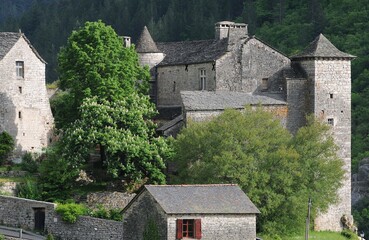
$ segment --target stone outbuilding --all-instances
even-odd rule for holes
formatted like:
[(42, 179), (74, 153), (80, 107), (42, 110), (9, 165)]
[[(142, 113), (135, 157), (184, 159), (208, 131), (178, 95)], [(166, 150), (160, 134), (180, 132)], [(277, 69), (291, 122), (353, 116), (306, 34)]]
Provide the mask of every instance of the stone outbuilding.
[(252, 240), (256, 239), (256, 215), (260, 213), (259, 211), (246, 195), (237, 185), (227, 184), (221, 184), (217, 185), (146, 185), (134, 199), (123, 209), (123, 230), (125, 239), (136, 240), (142, 240), (145, 232), (157, 230), (159, 235), (159, 239), (175, 240), (180, 239), (198, 239), (211, 240), (215, 239), (220, 240), (224, 239), (241, 240)]
[(54, 121), (52, 115), (46, 88), (45, 75), (46, 62), (41, 57), (23, 33), (7, 32), (0, 32), (0, 128), (0, 132), (5, 131), (9, 133), (13, 138), (15, 142), (15, 158), (19, 158), (24, 152), (39, 152), (44, 148), (48, 146), (51, 140)]

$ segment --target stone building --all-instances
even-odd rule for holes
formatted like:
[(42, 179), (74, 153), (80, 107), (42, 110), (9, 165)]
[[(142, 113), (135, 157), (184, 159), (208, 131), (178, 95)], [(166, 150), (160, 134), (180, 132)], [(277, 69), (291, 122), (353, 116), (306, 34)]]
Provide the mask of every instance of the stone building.
[(2, 32), (0, 35), (0, 97), (1, 101), (0, 108), (0, 132), (5, 131), (9, 133), (15, 141), (15, 146), (14, 157), (19, 158), (25, 152), (38, 152), (48, 145), (51, 140), (51, 133), (53, 126), (53, 119), (49, 103), (45, 82), (45, 67), (46, 63), (37, 52), (26, 37), (22, 33)]
[(159, 128), (162, 134), (172, 135), (190, 119), (194, 121), (203, 121), (221, 112), (226, 108), (242, 109), (246, 105), (260, 105), (276, 114), (291, 133), (295, 133), (300, 127), (305, 125), (305, 115), (311, 114), (331, 125), (333, 130), (336, 143), (339, 147), (338, 155), (342, 158), (345, 164), (346, 176), (342, 187), (339, 191), (340, 202), (329, 209), (328, 213), (321, 214), (315, 221), (315, 229), (320, 230), (330, 230), (339, 231), (342, 227), (340, 219), (344, 214), (351, 215), (351, 180), (350, 176), (351, 162), (351, 61), (355, 56), (339, 51), (322, 33), (302, 52), (295, 56), (289, 57), (254, 36), (249, 36), (246, 24), (227, 22), (215, 23), (215, 39), (183, 42), (155, 43), (147, 29), (144, 29), (137, 43), (137, 51), (142, 64), (149, 66), (152, 74), (152, 90), (151, 95), (159, 110), (161, 119), (166, 119), (167, 123)]
[(159, 239), (175, 240), (178, 239), (201, 239), (208, 240), (213, 239), (252, 240), (256, 239), (256, 214), (260, 213), (259, 211), (240, 188), (236, 185), (145, 185), (142, 190), (126, 207), (123, 211), (123, 234), (125, 239), (136, 240), (142, 240), (145, 231), (150, 228), (157, 228), (159, 235)]

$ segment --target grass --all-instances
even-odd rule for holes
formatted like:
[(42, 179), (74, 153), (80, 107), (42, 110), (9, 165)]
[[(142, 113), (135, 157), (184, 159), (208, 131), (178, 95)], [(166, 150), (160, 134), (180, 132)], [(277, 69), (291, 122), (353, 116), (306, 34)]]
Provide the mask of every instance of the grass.
[[(309, 240), (347, 240), (347, 238), (346, 238), (339, 233), (335, 232), (310, 232), (309, 236)], [(303, 234), (300, 236), (282, 237), (283, 240), (305, 240), (305, 235)], [(265, 237), (261, 236), (262, 239), (265, 240), (272, 240), (272, 239)]]

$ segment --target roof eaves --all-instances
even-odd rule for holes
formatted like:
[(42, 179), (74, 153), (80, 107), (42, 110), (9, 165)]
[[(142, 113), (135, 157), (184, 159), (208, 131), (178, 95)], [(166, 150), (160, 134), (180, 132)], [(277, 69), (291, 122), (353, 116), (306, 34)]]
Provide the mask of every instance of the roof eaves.
[(27, 43), (30, 47), (31, 49), (34, 53), (41, 61), (42, 62), (45, 64), (46, 64), (48, 63), (44, 60), (33, 46), (27, 37), (22, 33), (21, 32), (21, 37), (23, 37), (23, 38)]
[[(288, 55), (272, 46), (259, 38), (254, 35), (249, 39), (252, 39), (253, 38), (261, 42), (275, 51), (279, 53), (287, 58), (289, 58)], [(249, 40), (248, 38), (247, 42)]]

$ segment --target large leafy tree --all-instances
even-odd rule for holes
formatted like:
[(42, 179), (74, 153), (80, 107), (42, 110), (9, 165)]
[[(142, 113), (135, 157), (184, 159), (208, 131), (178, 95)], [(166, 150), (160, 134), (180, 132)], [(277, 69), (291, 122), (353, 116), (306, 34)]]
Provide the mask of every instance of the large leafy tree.
[(163, 172), (165, 168), (164, 159), (166, 153), (170, 152), (165, 140), (155, 136), (155, 124), (150, 120), (156, 112), (155, 107), (150, 101), (148, 95), (148, 87), (149, 73), (147, 69), (140, 67), (134, 47), (127, 48), (123, 47), (122, 39), (116, 34), (112, 28), (100, 22), (87, 22), (84, 27), (72, 33), (66, 47), (62, 49), (59, 55), (60, 87), (66, 91), (61, 97), (67, 101), (58, 101), (63, 107), (59, 109), (61, 115), (72, 115), (72, 119), (63, 118), (71, 123), (65, 122), (60, 124), (64, 131), (62, 142), (63, 150), (63, 158), (74, 164), (77, 168), (85, 163), (89, 158), (91, 151), (99, 147), (101, 160), (111, 177), (122, 180), (129, 184), (138, 182), (147, 181), (155, 183), (165, 183), (165, 176)]
[(304, 227), (307, 208), (307, 201), (310, 196), (314, 202), (314, 215), (317, 209), (326, 210), (329, 204), (337, 200), (336, 192), (343, 177), (342, 162), (336, 155), (336, 147), (329, 133), (329, 127), (310, 118), (308, 126), (301, 128), (294, 137), (269, 113), (263, 112), (260, 108), (255, 111), (246, 108), (245, 111), (228, 110), (211, 121), (202, 123), (192, 123), (180, 133), (174, 144), (175, 155), (174, 160), (178, 168), (177, 174), (172, 178), (174, 183), (238, 183), (261, 211), (258, 221), (260, 232), (286, 234), (301, 231)]

